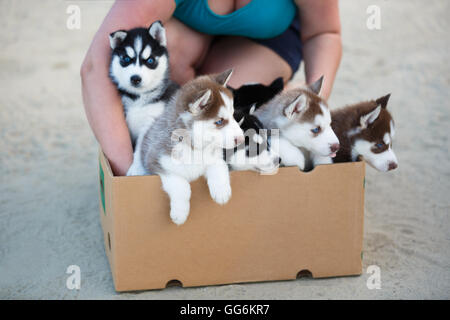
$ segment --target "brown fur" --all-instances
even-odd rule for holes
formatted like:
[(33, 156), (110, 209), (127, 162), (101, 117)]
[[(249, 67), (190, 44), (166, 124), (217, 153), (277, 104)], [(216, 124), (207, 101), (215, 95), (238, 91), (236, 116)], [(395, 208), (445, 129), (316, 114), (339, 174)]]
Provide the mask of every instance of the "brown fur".
[(220, 107), (225, 105), (220, 92), (224, 93), (229, 97), (232, 102), (233, 96), (231, 91), (216, 81), (214, 76), (202, 76), (193, 81), (190, 82), (185, 85), (177, 102), (177, 112), (181, 113), (188, 110), (189, 104), (185, 101), (193, 102), (200, 98), (209, 88), (211, 91), (211, 95), (209, 99), (208, 104), (204, 107), (204, 111), (195, 120), (206, 120), (216, 118)]
[[(390, 133), (390, 121), (393, 120), (386, 108), (387, 100), (382, 100), (384, 97), (377, 100), (373, 100), (348, 106), (331, 112), (332, 120), (332, 128), (336, 134), (340, 142), (340, 148), (332, 162), (347, 162), (352, 161), (351, 150), (354, 140), (361, 139), (376, 143), (384, 143), (383, 138), (385, 133)], [(377, 119), (365, 129), (359, 133), (349, 137), (347, 134), (349, 130), (360, 127), (360, 118), (374, 110), (380, 103), (382, 106), (380, 113)], [(378, 153), (384, 151), (389, 147), (385, 145), (382, 149), (374, 149), (371, 151)]]
[(299, 95), (304, 94), (307, 98), (308, 106), (306, 110), (299, 119), (299, 122), (313, 122), (315, 116), (319, 114), (323, 114), (320, 104), (322, 104), (326, 107), (328, 107), (326, 101), (316, 94), (310, 90), (302, 89), (301, 88), (292, 90), (286, 92), (286, 96), (292, 97), (293, 102)]

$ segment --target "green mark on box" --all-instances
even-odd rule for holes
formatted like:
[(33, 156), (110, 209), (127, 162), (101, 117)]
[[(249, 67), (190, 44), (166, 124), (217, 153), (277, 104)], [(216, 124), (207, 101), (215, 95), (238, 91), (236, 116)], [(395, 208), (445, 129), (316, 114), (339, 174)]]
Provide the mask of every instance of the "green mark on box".
[(363, 185), (364, 190), (365, 188), (366, 178), (364, 176)]
[(103, 209), (104, 215), (106, 215), (105, 202), (104, 185), (104, 172), (102, 167), (101, 162), (99, 162), (99, 166), (100, 184), (100, 192)]

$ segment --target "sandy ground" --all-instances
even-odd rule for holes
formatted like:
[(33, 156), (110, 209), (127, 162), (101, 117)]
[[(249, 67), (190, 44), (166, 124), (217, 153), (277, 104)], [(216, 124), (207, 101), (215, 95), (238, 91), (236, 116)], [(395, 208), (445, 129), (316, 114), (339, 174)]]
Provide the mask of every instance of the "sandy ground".
[[(278, 299), (341, 298), (348, 299), (423, 298), (450, 298), (450, 168), (449, 161), (450, 71), (448, 59), (450, 2), (445, 0), (421, 1), (341, 0), (341, 13), (343, 26), (344, 56), (330, 104), (335, 107), (392, 92), (391, 109), (397, 124), (395, 147), (400, 163), (399, 169), (387, 175), (367, 169), (364, 255), (364, 270), (373, 263), (381, 268), (382, 289), (370, 291), (366, 285), (368, 274), (357, 277), (231, 285), (186, 289), (178, 288), (129, 294), (115, 293), (104, 249), (98, 216), (97, 179), (97, 145), (85, 118), (81, 100), (79, 70), (83, 56), (96, 29), (110, 6), (111, 1), (84, 1), (74, 2), (51, 0), (35, 2), (20, 0), (0, 0), (0, 177), (0, 298), (77, 299), (113, 298), (118, 299), (247, 298)], [(382, 12), (382, 30), (369, 31), (366, 26), (366, 7), (371, 4), (380, 5)], [(67, 30), (66, 25), (66, 7), (74, 3), (80, 5), (82, 12), (81, 30)], [(81, 290), (71, 291), (66, 288), (66, 268), (73, 264), (80, 265), (82, 273)]]

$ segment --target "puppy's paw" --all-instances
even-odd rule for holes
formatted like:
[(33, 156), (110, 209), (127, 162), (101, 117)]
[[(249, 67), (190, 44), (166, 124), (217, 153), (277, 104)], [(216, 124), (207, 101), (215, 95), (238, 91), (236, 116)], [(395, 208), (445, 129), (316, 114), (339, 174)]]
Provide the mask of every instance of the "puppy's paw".
[(231, 197), (231, 186), (228, 184), (222, 184), (224, 185), (213, 186), (215, 187), (210, 187), (210, 193), (213, 200), (217, 203), (222, 205), (227, 203)]
[(297, 159), (297, 165), (301, 171), (304, 171), (305, 167), (305, 159), (303, 155)]
[(170, 215), (171, 219), (175, 224), (180, 225), (184, 224), (188, 217), (189, 213), (189, 207), (185, 208), (181, 208), (177, 207), (179, 208), (171, 208), (171, 210)]
[(128, 170), (126, 174), (128, 176), (136, 176), (145, 175), (145, 171), (143, 167), (135, 162), (134, 161)]

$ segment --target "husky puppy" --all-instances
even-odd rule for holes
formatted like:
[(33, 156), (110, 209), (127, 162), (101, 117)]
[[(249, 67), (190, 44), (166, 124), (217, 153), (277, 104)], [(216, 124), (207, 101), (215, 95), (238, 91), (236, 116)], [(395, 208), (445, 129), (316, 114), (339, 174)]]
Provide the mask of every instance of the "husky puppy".
[(314, 159), (314, 164), (345, 162), (357, 161), (360, 157), (377, 170), (385, 172), (391, 170), (396, 169), (398, 165), (398, 161), (392, 147), (392, 143), (395, 133), (394, 122), (392, 117), (387, 109), (387, 104), (391, 94), (389, 94), (378, 99), (360, 103), (335, 110), (331, 113), (332, 117), (332, 127), (339, 138), (341, 146), (334, 159), (320, 157)]
[[(266, 129), (260, 121), (253, 115), (256, 108), (256, 104), (246, 113), (241, 110), (235, 110), (234, 115), (236, 120), (240, 119), (239, 124), (244, 133), (245, 139), (245, 143), (240, 145), (236, 148), (224, 150), (224, 156), (227, 162), (233, 170), (251, 170), (266, 174), (275, 174), (281, 160), (276, 151), (277, 147), (276, 142), (279, 136), (275, 136), (272, 140), (272, 132)], [(271, 143), (274, 141), (275, 146)]]
[(189, 214), (191, 189), (189, 183), (203, 175), (206, 178), (212, 199), (220, 204), (225, 204), (231, 196), (231, 191), (228, 167), (223, 158), (223, 148), (233, 148), (244, 141), (243, 133), (233, 116), (234, 109), (233, 105), (232, 94), (225, 86), (231, 75), (232, 69), (218, 75), (198, 77), (184, 85), (170, 102), (162, 114), (146, 132), (136, 151), (140, 153), (140, 157), (135, 157), (134, 161), (142, 159), (141, 163), (133, 164), (130, 170), (134, 168), (135, 172), (158, 174), (161, 179), (163, 188), (169, 196), (171, 205), (170, 216), (173, 222), (180, 225), (185, 222)]
[(144, 128), (150, 126), (157, 117), (162, 114), (165, 105), (178, 86), (169, 79), (169, 64), (165, 30), (160, 21), (156, 21), (148, 28), (138, 28), (127, 31), (121, 30), (110, 34), (110, 45), (112, 49), (110, 68), (110, 78), (117, 87), (123, 102), (126, 120), (134, 146), (140, 131)]
[(305, 170), (305, 155), (300, 148), (303, 148), (315, 155), (335, 157), (336, 153), (340, 146), (338, 139), (331, 127), (331, 117), (329, 109), (326, 102), (319, 96), (322, 85), (323, 76), (309, 87), (292, 89), (281, 93), (255, 111), (254, 115), (269, 129), (280, 129), (279, 148), (279, 153), (283, 165), (290, 166), (294, 165), (298, 166), (301, 170)]
[(272, 82), (269, 86), (257, 83), (246, 84), (236, 89), (231, 89), (233, 93), (235, 110), (234, 117), (239, 124), (245, 135), (245, 143), (233, 149), (224, 150), (224, 156), (227, 162), (233, 170), (249, 170), (256, 171), (267, 174), (271, 174), (275, 173), (280, 163), (280, 159), (278, 155), (276, 142), (277, 136), (272, 139), (272, 132), (266, 129), (256, 116), (254, 116), (254, 111), (262, 105), (270, 100), (277, 94), (283, 90), (284, 86), (283, 80), (280, 76)]

